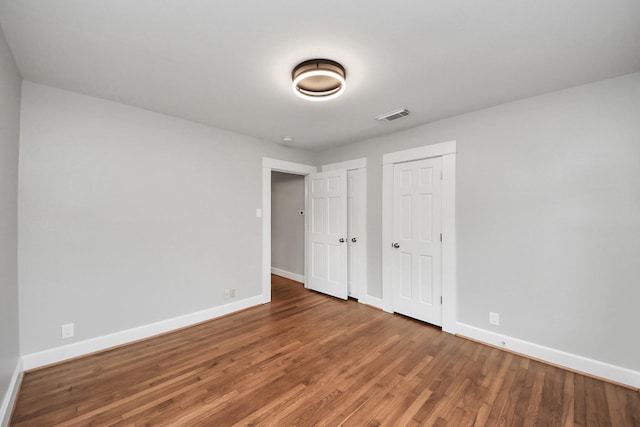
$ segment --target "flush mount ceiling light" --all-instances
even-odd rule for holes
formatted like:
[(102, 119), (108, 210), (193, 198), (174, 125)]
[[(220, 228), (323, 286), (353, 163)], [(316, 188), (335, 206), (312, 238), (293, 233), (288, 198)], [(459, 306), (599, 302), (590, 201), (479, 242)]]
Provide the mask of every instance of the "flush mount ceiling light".
[(305, 61), (297, 65), (292, 71), (293, 89), (296, 94), (304, 99), (316, 101), (322, 101), (332, 99), (340, 95), (345, 90), (345, 79), (346, 75), (344, 67), (340, 64), (334, 61), (326, 59), (314, 59)]

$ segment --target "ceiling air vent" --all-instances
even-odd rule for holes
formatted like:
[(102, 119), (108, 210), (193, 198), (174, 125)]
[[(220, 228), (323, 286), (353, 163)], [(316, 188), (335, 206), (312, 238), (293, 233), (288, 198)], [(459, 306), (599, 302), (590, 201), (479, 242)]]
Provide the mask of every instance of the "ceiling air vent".
[(409, 115), (410, 111), (405, 108), (397, 110), (396, 110), (377, 116), (376, 119), (380, 121), (392, 121)]

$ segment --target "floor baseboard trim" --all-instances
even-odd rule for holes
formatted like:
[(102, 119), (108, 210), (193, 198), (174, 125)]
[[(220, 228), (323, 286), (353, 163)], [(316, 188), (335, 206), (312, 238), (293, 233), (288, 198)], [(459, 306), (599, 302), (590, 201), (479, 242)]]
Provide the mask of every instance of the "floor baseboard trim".
[(20, 387), (23, 374), (23, 366), (22, 362), (19, 358), (7, 390), (0, 406), (0, 426), (4, 427), (9, 425), (10, 420)]
[(281, 269), (275, 267), (271, 267), (271, 273), (292, 280), (302, 283), (304, 283), (304, 276), (296, 273), (294, 273)]
[(264, 303), (264, 297), (260, 295), (220, 306), (184, 315), (142, 326), (118, 332), (39, 352), (22, 356), (22, 367), (26, 371), (53, 364), (133, 342), (196, 324)]
[(382, 299), (374, 297), (367, 295), (363, 297), (358, 299), (359, 302), (380, 309), (382, 309)]
[(574, 371), (622, 385), (635, 389), (640, 389), (640, 372), (566, 352), (497, 333), (458, 322), (456, 326), (456, 335), (467, 338), (529, 357)]

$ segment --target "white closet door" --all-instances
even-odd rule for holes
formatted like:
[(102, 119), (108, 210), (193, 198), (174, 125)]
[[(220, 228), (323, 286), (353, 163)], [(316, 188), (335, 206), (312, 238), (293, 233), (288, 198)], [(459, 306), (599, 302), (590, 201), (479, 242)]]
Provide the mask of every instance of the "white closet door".
[(347, 228), (347, 170), (333, 170), (325, 172), (310, 174), (307, 181), (309, 226), (307, 255), (309, 270), (307, 287), (310, 289), (347, 300), (348, 293)]
[(363, 179), (365, 179), (365, 169), (356, 169), (347, 171), (347, 199), (348, 261), (348, 296), (355, 298), (359, 298), (359, 289), (364, 276), (363, 271), (365, 265), (362, 254), (363, 246), (365, 242), (364, 235), (365, 231), (363, 221), (365, 207), (363, 201)]
[(441, 186), (441, 157), (430, 159), (394, 164), (393, 223), (393, 250), (392, 265), (393, 311), (436, 325), (441, 326), (442, 322), (441, 239)]

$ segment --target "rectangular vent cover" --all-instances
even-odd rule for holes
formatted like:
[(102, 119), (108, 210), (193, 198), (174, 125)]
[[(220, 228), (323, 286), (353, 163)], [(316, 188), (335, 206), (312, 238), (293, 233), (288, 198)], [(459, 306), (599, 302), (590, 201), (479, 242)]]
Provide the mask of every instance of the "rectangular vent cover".
[(409, 115), (410, 111), (404, 108), (403, 109), (392, 111), (381, 115), (376, 117), (377, 120), (382, 121), (392, 121)]

